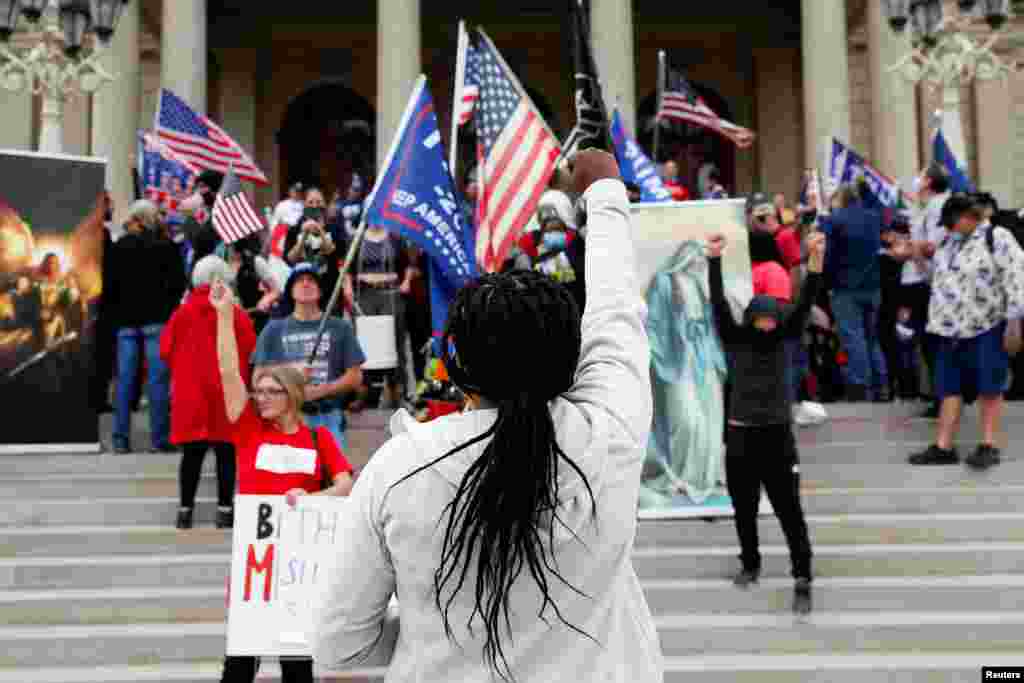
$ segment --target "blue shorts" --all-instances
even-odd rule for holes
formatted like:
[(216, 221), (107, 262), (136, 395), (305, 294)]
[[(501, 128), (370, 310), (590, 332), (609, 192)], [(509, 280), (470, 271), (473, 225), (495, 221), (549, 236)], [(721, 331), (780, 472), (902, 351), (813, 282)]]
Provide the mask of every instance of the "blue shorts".
[(950, 396), (960, 396), (972, 401), (976, 396), (998, 396), (1006, 390), (1009, 368), (1009, 357), (1004, 348), (1004, 335), (1006, 327), (1005, 322), (972, 339), (955, 339), (936, 337), (935, 381), (937, 398), (941, 399)]

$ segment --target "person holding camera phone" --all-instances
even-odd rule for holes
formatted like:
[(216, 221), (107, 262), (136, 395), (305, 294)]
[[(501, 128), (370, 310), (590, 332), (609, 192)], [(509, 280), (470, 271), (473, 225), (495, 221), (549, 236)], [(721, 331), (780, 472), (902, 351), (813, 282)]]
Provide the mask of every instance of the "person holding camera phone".
[(326, 202), (322, 190), (313, 187), (306, 192), (304, 212), (296, 224), (289, 229), (284, 246), (285, 257), (288, 264), (294, 266), (300, 263), (309, 263), (315, 267), (322, 286), (320, 304), (321, 310), (326, 308), (340, 273), (339, 258), (344, 258), (338, 249), (338, 244), (342, 242), (337, 235), (332, 235), (327, 226)]

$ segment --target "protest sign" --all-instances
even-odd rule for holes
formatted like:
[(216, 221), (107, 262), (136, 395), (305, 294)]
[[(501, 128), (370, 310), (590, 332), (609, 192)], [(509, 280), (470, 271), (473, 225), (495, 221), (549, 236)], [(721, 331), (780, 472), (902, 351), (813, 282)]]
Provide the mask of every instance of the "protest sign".
[(312, 654), (315, 610), (321, 602), (320, 594), (340, 549), (340, 520), (347, 507), (345, 498), (317, 496), (301, 498), (295, 509), (287, 505), (284, 496), (238, 495), (235, 504), (235, 519), (229, 602), (227, 651), (229, 655), (248, 656), (308, 656)]

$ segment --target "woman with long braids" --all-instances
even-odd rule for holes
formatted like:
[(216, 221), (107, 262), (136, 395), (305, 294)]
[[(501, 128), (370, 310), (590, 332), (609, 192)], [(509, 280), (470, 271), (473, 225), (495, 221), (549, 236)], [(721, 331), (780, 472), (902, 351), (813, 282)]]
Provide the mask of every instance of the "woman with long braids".
[(355, 667), (387, 647), (385, 620), (390, 597), (397, 595), (401, 627), (387, 679), (388, 683), (601, 681), (611, 683), (654, 683), (663, 679), (663, 665), (655, 627), (632, 564), (640, 475), (652, 414), (648, 344), (644, 324), (644, 306), (636, 291), (627, 194), (613, 156), (589, 149), (574, 160), (574, 191), (582, 195), (589, 215), (586, 273), (587, 307), (582, 316), (567, 288), (528, 270), (485, 276), (460, 291), (451, 307), (443, 342), (443, 360), (453, 380), (471, 397), (472, 410), (419, 425), (401, 411), (392, 420), (393, 437), (372, 457), (353, 490), (339, 537), (345, 540), (318, 614), (314, 657), (321, 668), (331, 670)]

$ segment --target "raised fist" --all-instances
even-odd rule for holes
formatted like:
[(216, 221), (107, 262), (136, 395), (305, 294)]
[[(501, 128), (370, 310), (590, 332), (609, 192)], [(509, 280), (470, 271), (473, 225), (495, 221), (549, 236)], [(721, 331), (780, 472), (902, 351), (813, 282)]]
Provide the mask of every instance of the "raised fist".
[(587, 149), (577, 153), (569, 162), (572, 173), (572, 188), (580, 197), (594, 183), (600, 180), (608, 178), (621, 179), (620, 173), (616, 158), (610, 153), (595, 149)]

